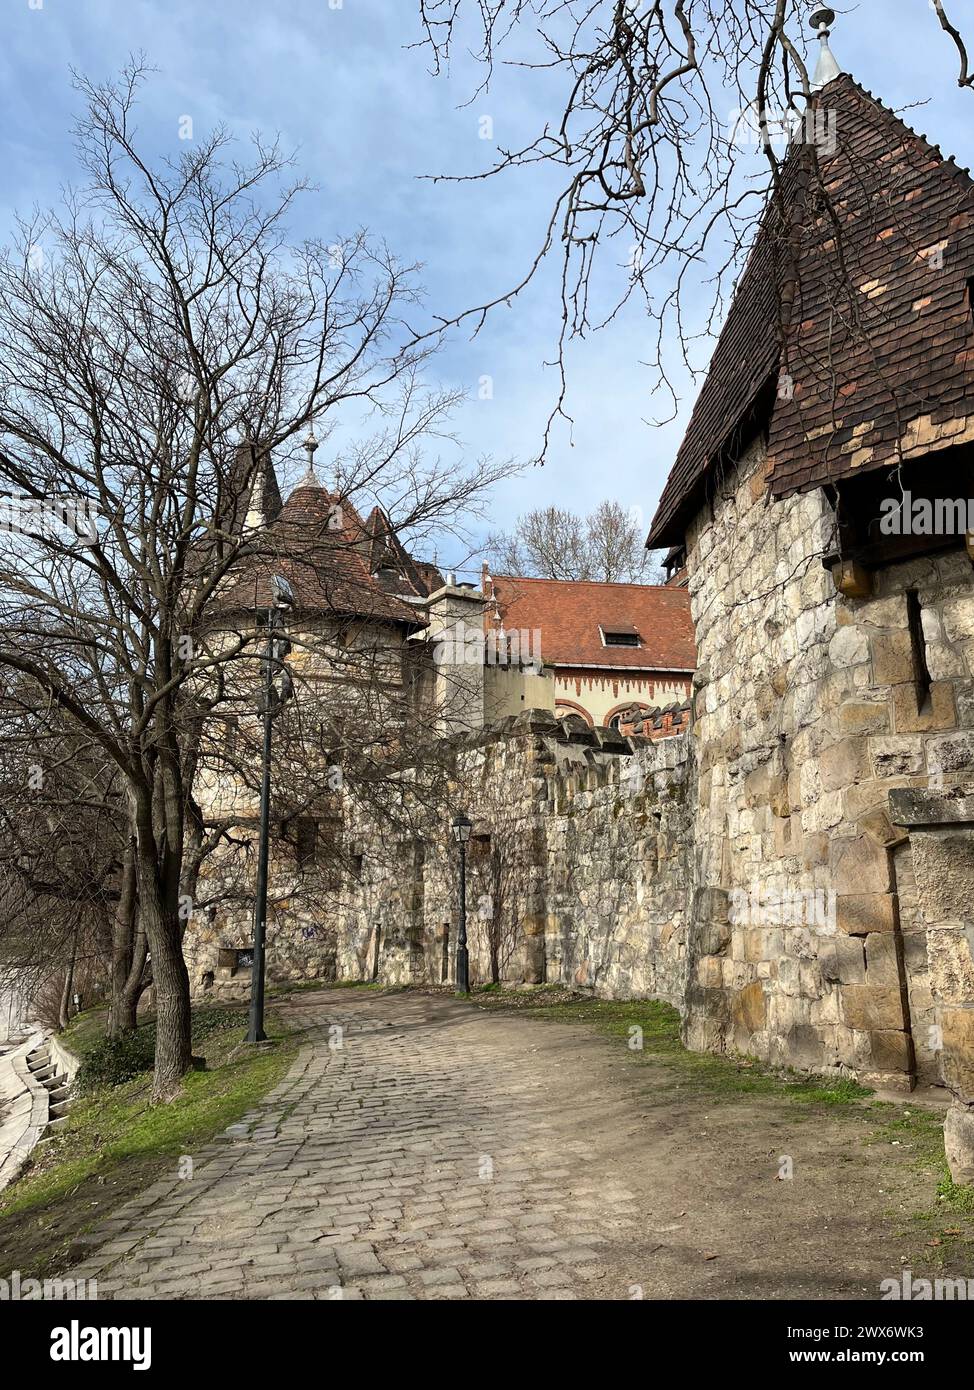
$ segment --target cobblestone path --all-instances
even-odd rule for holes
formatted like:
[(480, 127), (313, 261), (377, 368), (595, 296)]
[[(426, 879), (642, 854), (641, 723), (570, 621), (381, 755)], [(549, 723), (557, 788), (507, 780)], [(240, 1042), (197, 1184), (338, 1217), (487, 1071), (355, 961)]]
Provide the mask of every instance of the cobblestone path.
[[(528, 1020), (515, 1012), (485, 1013), (442, 996), (334, 990), (299, 996), (282, 1007), (306, 1033), (298, 1059), (261, 1109), (194, 1157), (193, 1177), (160, 1181), (123, 1207), (90, 1238), (93, 1253), (70, 1274), (97, 1278), (99, 1298), (440, 1298), (876, 1297), (879, 1277), (899, 1271), (896, 1250), (876, 1234), (876, 1173), (867, 1167), (836, 1197), (834, 1138), (773, 1107), (708, 1116), (705, 1102), (670, 1089), (653, 1105), (651, 1062), (633, 1065), (622, 1042), (610, 1042), (582, 1026)], [(807, 1167), (806, 1184), (773, 1182), (777, 1157), (787, 1143)]]

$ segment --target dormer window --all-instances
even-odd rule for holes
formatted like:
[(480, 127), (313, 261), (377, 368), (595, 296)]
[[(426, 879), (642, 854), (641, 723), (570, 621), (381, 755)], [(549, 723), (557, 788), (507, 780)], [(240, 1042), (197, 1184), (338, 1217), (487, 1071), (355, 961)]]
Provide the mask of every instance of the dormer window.
[(637, 648), (641, 646), (641, 641), (638, 631), (632, 626), (621, 624), (613, 624), (612, 627), (600, 625), (599, 630), (603, 646), (608, 647), (620, 647)]

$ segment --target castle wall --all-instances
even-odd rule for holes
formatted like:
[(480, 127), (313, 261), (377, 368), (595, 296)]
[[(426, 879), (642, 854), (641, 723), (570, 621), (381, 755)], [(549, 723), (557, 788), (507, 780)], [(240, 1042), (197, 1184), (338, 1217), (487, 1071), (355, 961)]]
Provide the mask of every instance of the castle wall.
[[(630, 742), (607, 731), (589, 731), (580, 719), (559, 722), (549, 713), (533, 710), (463, 742), (457, 752), (455, 796), (474, 822), (467, 860), (468, 937), (473, 981), (579, 984), (607, 997), (657, 996), (681, 1005), (686, 974), (688, 917), (691, 755), (686, 738), (643, 745), (634, 756)], [(365, 856), (360, 884), (340, 910), (338, 972), (358, 973), (362, 920), (372, 914), (371, 939), (382, 938), (377, 979), (392, 983), (453, 980), (458, 912), (458, 852), (443, 816), (412, 843), (400, 843), (398, 859)]]
[[(549, 712), (531, 711), (457, 741), (451, 799), (468, 811), (474, 826), (468, 853), (468, 928), (472, 980), (578, 985), (607, 997), (658, 996), (681, 1008), (686, 987), (691, 904), (693, 749), (687, 737), (633, 743), (608, 730), (591, 731), (577, 716), (560, 722)], [(453, 980), (458, 912), (458, 855), (444, 809), (417, 823), (415, 835), (391, 834), (364, 809), (346, 797), (331, 878), (324, 870), (301, 872), (290, 846), (275, 841), (268, 912), (268, 971), (271, 979), (298, 980), (320, 974), (397, 984)], [(195, 991), (216, 987), (221, 994), (246, 993), (247, 970), (230, 975), (230, 951), (247, 947), (252, 938), (249, 902), (195, 915), (187, 930), (186, 950)], [(246, 871), (247, 856), (236, 852), (232, 872), (227, 855), (209, 863), (201, 901)]]
[[(407, 837), (345, 799), (338, 821), (337, 875), (311, 878), (281, 862), (272, 875), (268, 960), (272, 979), (332, 975), (394, 984), (453, 981), (458, 912), (456, 847), (449, 838), (449, 819), (462, 806), (475, 823), (468, 858), (468, 919), (472, 980), (580, 985), (607, 997), (654, 996), (681, 1008), (689, 1047), (751, 1054), (771, 1063), (818, 1071), (847, 1069), (867, 1082), (906, 1089), (917, 1081), (947, 1086), (954, 1098), (947, 1142), (954, 1174), (974, 1178), (974, 797), (967, 795), (974, 766), (974, 587), (970, 561), (962, 548), (891, 564), (875, 572), (869, 597), (843, 597), (821, 560), (833, 547), (833, 516), (821, 491), (768, 503), (763, 443), (752, 446), (688, 533), (688, 575), (699, 660), (690, 733), (651, 744), (538, 709), (451, 739), (450, 806), (419, 817)], [(239, 916), (190, 926), (193, 984), (206, 980), (231, 933), (249, 941), (249, 920)], [(930, 691), (919, 693), (906, 592), (918, 594)]]
[[(942, 1031), (943, 981), (930, 938), (913, 838), (891, 815), (890, 792), (905, 788), (958, 787), (969, 781), (974, 760), (974, 592), (970, 562), (962, 549), (897, 563), (875, 572), (872, 596), (854, 600), (837, 593), (821, 558), (832, 546), (832, 514), (821, 491), (766, 504), (763, 443), (752, 445), (709, 512), (699, 515), (688, 535), (689, 586), (698, 647), (694, 730), (700, 765), (696, 835), (696, 877), (711, 914), (695, 923), (696, 954), (687, 1004), (690, 1046), (738, 1049), (774, 1061), (818, 1069), (846, 1065), (866, 1079), (901, 1085), (942, 1079), (945, 1070)], [(925, 708), (919, 708), (905, 598), (908, 588), (919, 594), (931, 687)], [(954, 940), (959, 959), (969, 962), (969, 941)], [(962, 1006), (973, 1021), (974, 990)]]

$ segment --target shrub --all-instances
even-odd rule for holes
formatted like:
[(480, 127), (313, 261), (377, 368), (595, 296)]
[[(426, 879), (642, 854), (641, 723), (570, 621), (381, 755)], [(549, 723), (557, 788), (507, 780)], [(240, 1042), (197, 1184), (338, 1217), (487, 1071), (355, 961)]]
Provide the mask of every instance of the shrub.
[[(104, 1037), (86, 1053), (76, 1077), (77, 1090), (83, 1094), (104, 1086), (118, 1086), (153, 1068), (156, 1032), (155, 1021), (150, 1021), (116, 1039)], [(194, 1011), (192, 1021), (193, 1043), (198, 1043), (218, 1032), (247, 1025), (247, 1010), (238, 1008), (207, 1008)]]
[(76, 1085), (79, 1092), (86, 1093), (103, 1086), (117, 1086), (150, 1069), (154, 1066), (155, 1025), (146, 1025), (116, 1038), (104, 1037), (86, 1054), (77, 1074)]

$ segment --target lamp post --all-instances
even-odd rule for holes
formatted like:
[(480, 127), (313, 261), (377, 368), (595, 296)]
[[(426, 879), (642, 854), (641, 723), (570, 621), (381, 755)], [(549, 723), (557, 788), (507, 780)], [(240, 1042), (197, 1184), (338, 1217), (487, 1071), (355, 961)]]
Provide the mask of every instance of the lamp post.
[[(265, 612), (267, 635), (265, 653), (261, 662), (262, 688), (259, 710), (263, 718), (263, 744), (258, 863), (254, 923), (254, 943), (249, 1024), (246, 1042), (260, 1043), (267, 1038), (263, 1028), (264, 1007), (266, 920), (270, 817), (272, 722), (276, 714), (293, 693), (291, 677), (283, 663), (291, 645), (278, 627), (281, 613), (293, 606), (294, 598), (288, 581), (278, 575), (272, 575), (274, 605)], [(279, 667), (281, 671), (280, 685), (275, 684), (275, 671)]]
[(453, 836), (459, 846), (460, 858), (459, 897), (459, 921), (456, 954), (456, 984), (458, 993), (470, 994), (469, 965), (466, 926), (466, 849), (473, 825), (464, 813), (460, 812), (455, 818), (452, 824)]

